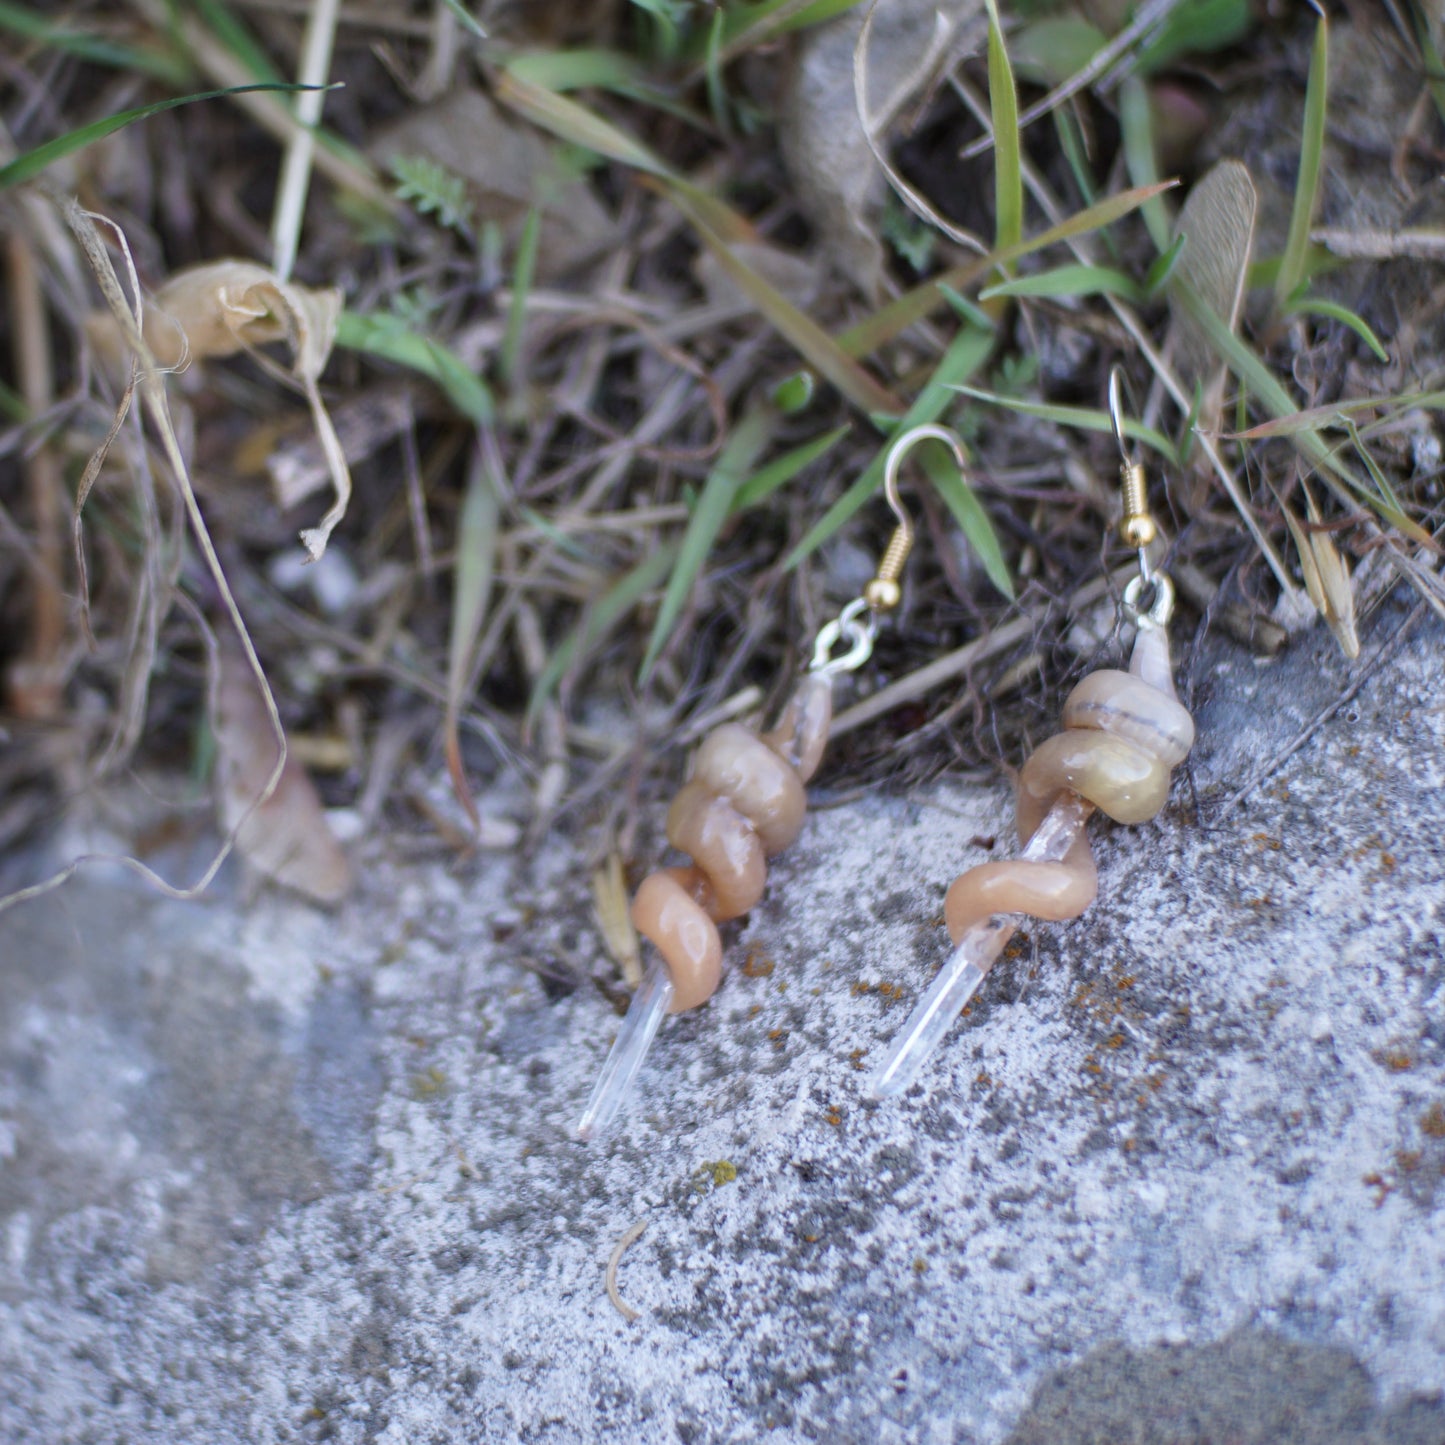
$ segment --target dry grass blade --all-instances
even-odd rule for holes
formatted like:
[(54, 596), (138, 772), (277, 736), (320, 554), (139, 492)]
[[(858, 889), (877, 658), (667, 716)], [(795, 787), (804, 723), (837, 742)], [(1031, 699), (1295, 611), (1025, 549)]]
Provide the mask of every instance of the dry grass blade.
[(1082, 210), (1066, 220), (1012, 246), (952, 268), (906, 292), (836, 338), (839, 348), (850, 357), (866, 357), (913, 326), (949, 306), (948, 290), (966, 291), (1006, 264), (1056, 244), (1070, 242), (1124, 218), (1152, 198), (1174, 187), (1178, 182), (1171, 180), (1122, 192)]
[(620, 855), (614, 850), (607, 854), (606, 862), (591, 874), (591, 888), (596, 918), (609, 954), (617, 964), (625, 983), (630, 990), (635, 990), (642, 982), (641, 950), (636, 929), (631, 920), (628, 892)]
[(501, 456), (489, 432), (483, 431), (469, 470), (457, 538), (457, 554), (449, 636), (444, 733), (445, 754), (455, 793), (475, 828), (480, 826), (479, 814), (467, 780), (460, 750), (458, 726), (476, 645), (485, 616), (495, 568), (501, 493)]
[(1295, 543), (1308, 595), (1315, 608), (1324, 619), (1346, 656), (1352, 660), (1358, 657), (1360, 651), (1349, 571), (1331, 536), (1319, 528), (1320, 516), (1312, 495), (1306, 485), (1304, 490), (1311, 527), (1306, 527), (1287, 504), (1281, 504), (1284, 517)]
[(760, 314), (854, 405), (870, 415), (898, 415), (903, 404), (853, 360), (839, 343), (735, 254), (724, 236), (713, 228), (702, 208), (697, 205), (694, 192), (673, 192), (673, 201), (682, 208), (731, 279), (756, 306)]
[[(986, 253), (988, 248), (980, 237), (950, 222), (895, 166), (879, 138), (890, 116), (874, 114), (868, 102), (868, 50), (875, 18), (882, 0), (871, 0), (855, 43), (853, 57), (853, 85), (855, 110), (863, 137), (892, 189), (917, 216), (956, 243), (981, 253)], [(942, 11), (937, 13), (935, 36), (938, 54), (943, 52), (950, 27)], [(925, 75), (933, 69), (929, 61), (919, 71)]]
[(307, 89), (299, 97), (295, 108), (298, 126), (287, 143), (277, 189), (272, 231), (272, 261), (279, 281), (289, 280), (296, 257), (314, 153), (316, 129), (320, 124), (324, 100), (324, 86), (327, 78), (341, 0), (312, 0), (304, 41), (298, 82)]
[[(42, 438), (28, 451), (24, 463), (25, 484), (34, 539), (27, 629), (22, 652), (6, 668), (6, 696), (17, 716), (37, 721), (54, 718), (59, 711), (64, 677), (65, 605), (62, 589), (62, 556), (64, 480), (58, 453)], [(33, 246), (23, 229), (13, 231), (7, 245), (15, 373), (20, 381), (22, 399), (31, 420), (43, 417), (53, 402), (54, 368), (45, 306)]]
[(575, 145), (579, 145), (653, 176), (707, 244), (726, 273), (773, 326), (823, 375), (859, 408), (870, 413), (897, 414), (902, 405), (839, 347), (826, 331), (796, 307), (733, 251), (733, 243), (755, 239), (751, 226), (714, 197), (677, 175), (646, 147), (583, 106), (509, 70), (498, 79), (497, 98), (533, 122)]

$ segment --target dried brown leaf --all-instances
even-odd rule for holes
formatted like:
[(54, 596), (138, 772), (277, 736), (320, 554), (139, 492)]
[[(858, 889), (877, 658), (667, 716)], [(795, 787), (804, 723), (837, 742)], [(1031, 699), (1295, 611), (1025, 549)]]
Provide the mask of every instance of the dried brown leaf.
[(286, 756), (269, 796), (267, 791), (280, 756), (280, 742), (249, 660), (238, 643), (222, 638), (217, 644), (211, 698), (211, 724), (216, 746), (217, 807), (221, 829), (234, 836), (236, 849), (263, 875), (326, 905), (339, 903), (351, 888), (351, 873), (345, 855), (329, 829), (320, 800), (306, 772), (294, 758)]

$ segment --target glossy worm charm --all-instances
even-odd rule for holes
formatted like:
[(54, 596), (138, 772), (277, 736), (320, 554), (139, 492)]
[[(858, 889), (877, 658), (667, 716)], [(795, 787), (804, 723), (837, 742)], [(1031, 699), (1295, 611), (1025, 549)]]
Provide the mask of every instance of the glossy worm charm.
[[(982, 864), (955, 880), (945, 899), (945, 918), (955, 949), (868, 1084), (874, 1098), (896, 1096), (915, 1082), (925, 1061), (975, 992), (1024, 917), (1064, 922), (1081, 914), (1096, 897), (1098, 878), (1085, 827), (1095, 807), (1120, 823), (1138, 824), (1156, 816), (1167, 799), (1171, 770), (1185, 757), (1194, 739), (1194, 722), (1175, 694), (1166, 628), (1173, 596), (1168, 577), (1157, 573), (1149, 580), (1156, 600), (1148, 613), (1135, 615), (1139, 628), (1128, 672), (1110, 669), (1087, 675), (1070, 694), (1063, 712), (1064, 730), (1046, 741), (1027, 761), (1018, 779), (1017, 820), (1022, 850), (1018, 859)], [(1126, 609), (1141, 589), (1142, 577), (1126, 591)]]
[[(1140, 631), (1128, 672), (1108, 668), (1086, 676), (1070, 694), (1063, 709), (1063, 731), (1048, 739), (1026, 762), (1018, 782), (1017, 822), (1020, 842), (1026, 848), (1048, 811), (1068, 791), (1120, 823), (1137, 824), (1153, 818), (1166, 802), (1172, 769), (1187, 755), (1194, 737), (1193, 719), (1177, 698), (1172, 681), (1167, 637), (1161, 627), (1150, 626)], [(1053, 922), (1077, 918), (1097, 895), (1097, 874), (1086, 834), (1081, 828), (1062, 862), (999, 861), (975, 867), (956, 879), (945, 897), (945, 921), (956, 945), (968, 929), (993, 915), (1016, 913)]]
[(722, 946), (717, 924), (740, 916), (754, 907), (764, 892), (767, 858), (790, 846), (801, 830), (806, 804), (804, 786), (820, 763), (832, 714), (830, 678), (811, 673), (801, 684), (773, 732), (758, 735), (735, 723), (724, 723), (707, 737), (694, 758), (691, 777), (672, 804), (667, 821), (668, 842), (694, 859), (692, 866), (668, 868), (648, 876), (637, 892), (630, 912), (639, 933), (655, 944), (668, 969), (673, 991), (668, 1011), (676, 1013), (704, 1003), (717, 988), (721, 974)]
[(655, 872), (642, 883), (631, 906), (636, 930), (655, 945), (658, 955), (637, 991), (576, 1130), (588, 1140), (615, 1116), (665, 1015), (699, 1006), (715, 993), (721, 979), (722, 943), (717, 924), (744, 915), (760, 900), (766, 883), (767, 859), (793, 843), (802, 826), (806, 804), (804, 788), (820, 764), (832, 716), (832, 678), (863, 665), (871, 654), (880, 615), (898, 605), (901, 594), (898, 579), (912, 543), (912, 525), (899, 500), (897, 474), (904, 454), (919, 440), (930, 438), (948, 443), (962, 468), (962, 448), (951, 431), (927, 424), (910, 430), (891, 444), (884, 466), (884, 490), (898, 522), (871, 582), (817, 635), (809, 670), (772, 731), (758, 735), (735, 723), (723, 724), (708, 735), (694, 758), (689, 779), (671, 806), (667, 822), (668, 842), (691, 857), (692, 863)]
[(1124, 506), (1119, 528), (1122, 541), (1139, 552), (1140, 573), (1125, 589), (1123, 612), (1138, 629), (1128, 672), (1102, 669), (1083, 678), (1064, 703), (1063, 731), (1047, 740), (1027, 761), (1018, 779), (1017, 822), (1022, 849), (1019, 858), (976, 866), (956, 879), (945, 897), (945, 919), (955, 948), (870, 1080), (867, 1092), (876, 1099), (898, 1095), (916, 1081), (925, 1061), (978, 988), (1024, 917), (1064, 922), (1081, 914), (1097, 896), (1098, 876), (1085, 829), (1095, 807), (1120, 823), (1138, 824), (1154, 817), (1166, 802), (1172, 769), (1186, 757), (1194, 738), (1193, 720), (1175, 693), (1167, 632), (1175, 595), (1169, 577), (1151, 568), (1146, 549), (1157, 533), (1148, 511), (1144, 469), (1129, 453), (1121, 401), (1122, 371), (1116, 367), (1109, 378), (1109, 409), (1120, 454)]

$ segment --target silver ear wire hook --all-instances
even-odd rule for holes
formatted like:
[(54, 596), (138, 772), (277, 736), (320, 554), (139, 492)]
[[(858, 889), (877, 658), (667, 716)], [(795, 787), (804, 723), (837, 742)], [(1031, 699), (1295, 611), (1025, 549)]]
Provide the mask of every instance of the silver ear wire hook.
[(863, 597), (874, 611), (890, 610), (898, 604), (901, 594), (897, 580), (913, 543), (914, 529), (911, 518), (902, 503), (899, 487), (899, 473), (905, 457), (919, 442), (930, 439), (941, 441), (949, 447), (961, 472), (965, 472), (967, 465), (961, 442), (951, 430), (936, 424), (924, 424), (909, 429), (894, 440), (885, 458), (884, 479), (885, 497), (897, 520), (897, 525), (880, 562), (875, 577), (864, 590)]
[[(961, 471), (968, 469), (961, 440), (949, 429), (937, 424), (922, 424), (902, 433), (889, 445), (884, 464), (884, 495), (897, 521), (895, 529), (881, 557), (873, 578), (865, 585), (860, 596), (848, 604), (838, 618), (823, 626), (815, 641), (810, 671), (826, 675), (859, 667), (870, 657), (880, 615), (897, 607), (901, 599), (900, 576), (914, 541), (914, 525), (901, 499), (898, 477), (904, 458), (918, 442), (932, 438), (948, 445)], [(831, 653), (840, 641), (848, 643), (848, 650), (836, 658)]]

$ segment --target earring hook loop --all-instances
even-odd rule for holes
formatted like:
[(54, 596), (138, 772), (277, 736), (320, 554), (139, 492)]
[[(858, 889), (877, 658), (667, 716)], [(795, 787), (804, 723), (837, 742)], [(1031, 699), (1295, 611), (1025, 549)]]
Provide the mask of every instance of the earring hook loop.
[[(896, 526), (878, 564), (874, 577), (864, 586), (861, 595), (848, 604), (838, 618), (826, 624), (816, 637), (810, 671), (827, 676), (861, 667), (871, 654), (880, 616), (898, 606), (902, 596), (899, 578), (914, 541), (915, 528), (900, 496), (899, 475), (903, 461), (915, 445), (930, 438), (948, 445), (961, 471), (967, 472), (967, 462), (962, 443), (955, 433), (939, 424), (927, 423), (910, 428), (891, 441), (884, 460), (884, 491), (887, 502), (896, 519)], [(832, 650), (842, 642), (847, 650), (835, 657)]]
[(1119, 451), (1121, 466), (1127, 468), (1137, 465), (1137, 455), (1131, 453), (1128, 441), (1121, 393), (1127, 390), (1131, 404), (1134, 400), (1132, 388), (1123, 365), (1117, 362), (1111, 367), (1108, 384), (1108, 408), (1114, 434)]

